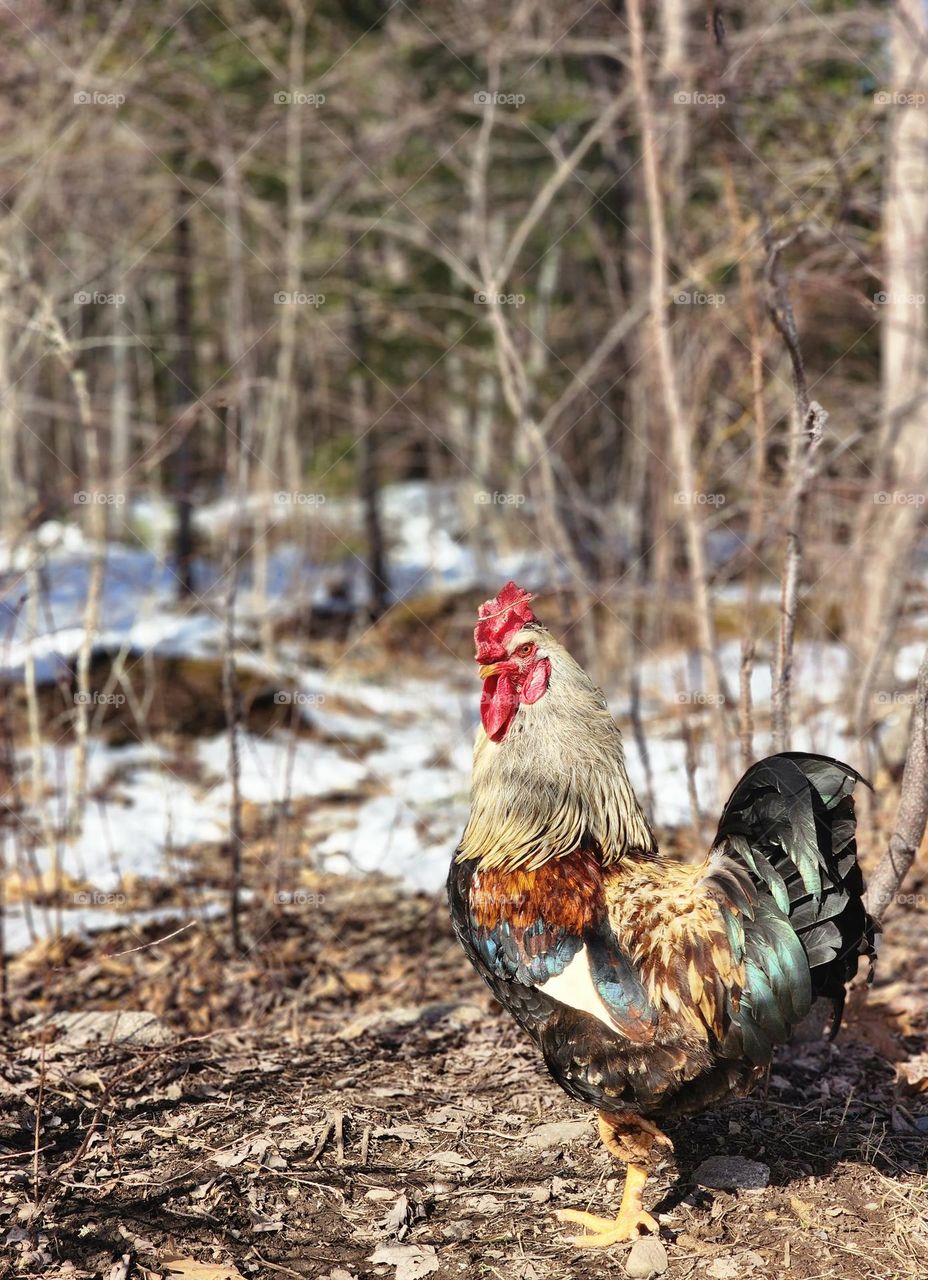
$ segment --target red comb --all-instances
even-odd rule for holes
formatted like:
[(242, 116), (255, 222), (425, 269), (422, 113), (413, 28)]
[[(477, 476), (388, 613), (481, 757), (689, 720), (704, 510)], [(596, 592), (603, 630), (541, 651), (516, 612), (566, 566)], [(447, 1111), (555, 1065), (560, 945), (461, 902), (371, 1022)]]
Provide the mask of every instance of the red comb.
[(506, 657), (507, 641), (527, 623), (537, 621), (529, 603), (533, 598), (532, 594), (520, 588), (511, 580), (500, 592), (497, 597), (482, 604), (477, 611), (479, 620), (474, 632), (476, 651), (476, 661), (484, 664), (501, 660)]

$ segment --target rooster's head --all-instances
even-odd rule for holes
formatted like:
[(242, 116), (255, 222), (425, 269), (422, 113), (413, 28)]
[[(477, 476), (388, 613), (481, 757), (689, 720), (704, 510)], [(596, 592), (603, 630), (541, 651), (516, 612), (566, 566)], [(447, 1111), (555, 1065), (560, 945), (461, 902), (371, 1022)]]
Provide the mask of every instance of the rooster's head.
[(478, 859), (483, 866), (535, 867), (580, 848), (595, 849), (606, 865), (630, 848), (651, 853), (655, 839), (635, 797), (625, 766), (621, 736), (603, 695), (565, 647), (537, 619), (531, 607), (532, 595), (510, 581), (495, 598), (480, 606), (475, 634), (476, 658), (483, 687), (480, 707), (482, 727), (475, 742), (471, 813), (457, 857)]
[(474, 635), (479, 674), (484, 683), (481, 701), (481, 718), (485, 732), (492, 741), (500, 741), (506, 734), (521, 704), (534, 704), (546, 693), (551, 675), (551, 662), (545, 651), (544, 642), (547, 635), (529, 606), (533, 596), (510, 581), (496, 597), (480, 606)]

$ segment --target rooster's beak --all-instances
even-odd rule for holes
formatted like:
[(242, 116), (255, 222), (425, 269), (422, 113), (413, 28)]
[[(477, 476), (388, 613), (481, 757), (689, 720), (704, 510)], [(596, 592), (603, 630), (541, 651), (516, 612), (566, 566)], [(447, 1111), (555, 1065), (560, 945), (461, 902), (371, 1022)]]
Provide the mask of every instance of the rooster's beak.
[(484, 680), (496, 674), (500, 664), (490, 664), (488, 665), (484, 665), (479, 668), (479, 677)]

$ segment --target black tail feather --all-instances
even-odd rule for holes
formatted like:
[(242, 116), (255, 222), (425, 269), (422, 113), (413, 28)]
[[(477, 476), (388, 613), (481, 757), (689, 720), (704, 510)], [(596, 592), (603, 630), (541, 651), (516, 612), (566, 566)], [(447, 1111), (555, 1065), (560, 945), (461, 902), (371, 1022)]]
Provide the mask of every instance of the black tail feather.
[(834, 1003), (833, 1036), (839, 1027), (848, 982), (856, 975), (861, 956), (867, 959), (872, 979), (877, 927), (863, 905), (864, 881), (856, 856), (854, 786), (866, 780), (853, 768), (829, 757), (793, 752), (768, 757), (752, 767), (739, 782), (726, 805), (713, 846), (746, 866), (759, 890), (768, 894), (788, 919), (803, 946), (811, 972), (813, 998), (826, 997)]

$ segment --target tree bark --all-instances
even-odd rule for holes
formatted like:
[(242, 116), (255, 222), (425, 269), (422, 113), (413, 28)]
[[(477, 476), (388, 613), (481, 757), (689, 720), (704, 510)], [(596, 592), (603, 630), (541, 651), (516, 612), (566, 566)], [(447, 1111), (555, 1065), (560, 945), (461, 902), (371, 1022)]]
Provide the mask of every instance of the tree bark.
[(696, 502), (697, 480), (693, 452), (693, 428), (683, 411), (667, 315), (668, 283), (665, 210), (659, 175), (656, 131), (647, 74), (641, 0), (629, 0), (627, 7), (631, 44), (632, 74), (641, 134), (642, 160), (650, 235), (650, 297), (656, 371), (669, 427), (671, 451), (680, 492), (683, 524), (698, 642), (709, 701), (721, 790), (727, 792), (731, 783), (731, 773), (714, 623), (708, 585), (708, 574), (703, 527)]
[[(868, 560), (863, 575), (855, 565), (854, 652), (854, 725), (861, 737), (869, 726), (869, 703), (894, 634), (903, 602), (908, 569), (920, 522), (921, 507), (906, 498), (923, 492), (928, 473), (928, 368), (926, 364), (927, 309), (916, 300), (925, 294), (928, 281), (928, 113), (911, 105), (893, 104), (888, 107), (889, 123), (887, 174), (884, 209), (885, 278), (881, 314), (882, 418), (880, 441), (881, 474), (863, 535)], [(903, 95), (925, 90), (928, 76), (928, 14), (920, 0), (895, 0), (891, 36), (892, 81), (894, 90)]]
[[(188, 206), (188, 194), (178, 180), (176, 191), (176, 206), (178, 215), (174, 230), (175, 251), (174, 299), (177, 352), (172, 364), (174, 408), (178, 419), (195, 395), (194, 387), (195, 377), (193, 302), (193, 252), (191, 222)], [(179, 585), (178, 592), (181, 600), (194, 595), (193, 566), (193, 543), (191, 477), (191, 432), (182, 431), (175, 456), (176, 474), (175, 487), (177, 523), (175, 550), (175, 570)]]
[(889, 845), (869, 883), (865, 901), (869, 912), (880, 922), (895, 899), (903, 880), (910, 870), (922, 841), (928, 821), (928, 650), (926, 650), (918, 673), (916, 704), (913, 709), (909, 741), (895, 826)]
[(369, 589), (368, 608), (371, 622), (375, 622), (390, 608), (385, 543), (380, 508), (379, 445), (378, 425), (370, 423), (370, 410), (364, 377), (368, 360), (367, 328), (357, 293), (360, 282), (359, 272), (350, 305), (351, 323), (351, 348), (360, 365), (355, 375), (352, 396), (354, 427), (357, 444), (358, 483), (362, 506), (367, 546), (366, 563)]

